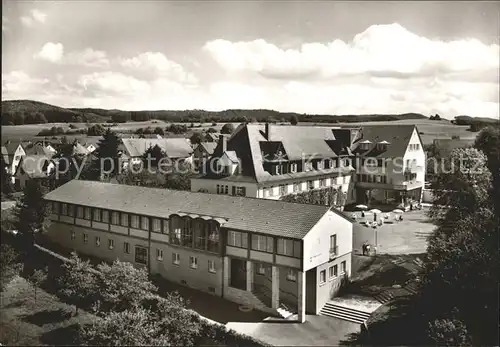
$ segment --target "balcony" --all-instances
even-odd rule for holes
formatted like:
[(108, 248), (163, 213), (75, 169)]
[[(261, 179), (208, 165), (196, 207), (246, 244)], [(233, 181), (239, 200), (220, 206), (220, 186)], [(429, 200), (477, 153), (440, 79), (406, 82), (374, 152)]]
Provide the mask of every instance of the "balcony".
[(411, 190), (417, 188), (423, 187), (423, 182), (415, 181), (400, 181), (396, 184), (383, 183), (367, 182), (359, 182), (359, 181), (355, 183), (357, 187), (368, 189), (375, 189), (398, 190)]
[(338, 246), (334, 246), (330, 248), (329, 255), (330, 260), (331, 260), (337, 257), (338, 255)]

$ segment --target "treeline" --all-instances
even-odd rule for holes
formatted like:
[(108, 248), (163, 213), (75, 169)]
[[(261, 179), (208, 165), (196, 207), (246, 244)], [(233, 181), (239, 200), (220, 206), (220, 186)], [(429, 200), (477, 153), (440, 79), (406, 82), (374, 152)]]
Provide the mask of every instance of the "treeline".
[(246, 122), (268, 122), (272, 123), (289, 122), (295, 118), (300, 122), (330, 123), (345, 122), (388, 121), (407, 119), (422, 119), (427, 118), (421, 114), (413, 113), (390, 115), (384, 114), (362, 115), (351, 115), (301, 114), (290, 112), (280, 112), (272, 110), (263, 109), (247, 110), (237, 109), (221, 111), (190, 110), (172, 111), (163, 110), (151, 111), (134, 111), (112, 110), (89, 108), (63, 108), (39, 102), (27, 100), (2, 101), (2, 125), (38, 124), (47, 123), (92, 122), (110, 122), (121, 123), (133, 121), (148, 121), (154, 119), (162, 120), (167, 122), (188, 123), (202, 123), (225, 122), (241, 123)]
[(457, 116), (452, 122), (453, 124), (465, 126), (464, 125), (470, 126), (468, 130), (474, 132), (478, 132), (484, 128), (491, 126), (500, 126), (500, 121), (495, 119), (479, 117), (461, 116)]

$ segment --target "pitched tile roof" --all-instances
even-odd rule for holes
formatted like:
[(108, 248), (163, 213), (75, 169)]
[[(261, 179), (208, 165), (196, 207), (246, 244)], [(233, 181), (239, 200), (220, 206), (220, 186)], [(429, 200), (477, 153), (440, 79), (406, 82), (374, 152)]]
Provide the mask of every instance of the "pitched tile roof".
[(207, 153), (212, 154), (217, 146), (217, 142), (202, 142), (198, 145), (201, 146), (205, 149)]
[(27, 176), (31, 178), (44, 178), (48, 177), (47, 170), (46, 172), (47, 166), (51, 161), (51, 156), (40, 154), (42, 155), (28, 155), (23, 157), (17, 169), (16, 176), (26, 173)]
[(13, 155), (14, 155), (19, 145), (21, 145), (21, 142), (17, 141), (9, 141), (5, 143), (4, 146), (6, 148), (8, 155), (12, 156)]
[[(162, 218), (167, 218), (172, 214), (179, 213), (196, 214), (227, 219), (223, 227), (271, 235), (302, 239), (330, 208), (326, 206), (310, 205), (271, 200), (172, 190), (141, 187), (89, 181), (73, 180), (47, 194), (44, 198), (47, 200), (113, 210)], [(338, 211), (337, 213), (343, 218), (349, 219)]]
[[(403, 157), (405, 153), (414, 130), (418, 131), (415, 125), (410, 124), (408, 125), (378, 125), (362, 126), (361, 132), (362, 134), (360, 139), (354, 143), (351, 148), (354, 153), (369, 157), (382, 158), (392, 158)], [(377, 143), (381, 142), (386, 141), (390, 143), (386, 146), (386, 150), (381, 150), (377, 148)], [(361, 150), (358, 144), (366, 143), (367, 140), (371, 142), (368, 147), (368, 150)]]
[(174, 138), (152, 139), (123, 138), (122, 141), (128, 156), (133, 157), (139, 157), (143, 155), (149, 147), (153, 147), (157, 145), (171, 158), (185, 158), (190, 156), (193, 150), (189, 142), (184, 138)]

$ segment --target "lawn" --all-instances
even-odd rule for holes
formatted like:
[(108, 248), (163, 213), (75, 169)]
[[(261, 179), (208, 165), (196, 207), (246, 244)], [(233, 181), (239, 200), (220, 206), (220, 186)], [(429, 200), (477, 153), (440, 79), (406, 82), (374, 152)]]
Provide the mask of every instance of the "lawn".
[(75, 344), (76, 329), (79, 323), (84, 324), (90, 322), (92, 316), (84, 311), (79, 310), (79, 315), (74, 316), (75, 308), (62, 302), (56, 297), (41, 289), (37, 289), (37, 298), (35, 303), (33, 289), (23, 277), (15, 277), (9, 284), (2, 294), (0, 318), (0, 342), (4, 345), (68, 345)]

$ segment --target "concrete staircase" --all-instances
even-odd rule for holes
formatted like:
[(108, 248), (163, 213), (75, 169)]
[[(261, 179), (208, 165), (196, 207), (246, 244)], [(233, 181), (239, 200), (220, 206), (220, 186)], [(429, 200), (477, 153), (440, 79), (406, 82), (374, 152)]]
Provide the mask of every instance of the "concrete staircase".
[(298, 312), (294, 312), (294, 310), (290, 308), (286, 305), (282, 303), (280, 303), (280, 305), (277, 309), (277, 311), (282, 318), (287, 319), (291, 317)]
[(369, 318), (371, 314), (366, 312), (361, 311), (351, 308), (334, 304), (330, 302), (324, 306), (320, 312), (320, 315), (327, 316), (347, 321), (359, 324), (363, 323)]
[(386, 290), (374, 295), (374, 298), (382, 304), (385, 304), (393, 300), (395, 297), (390, 291)]

